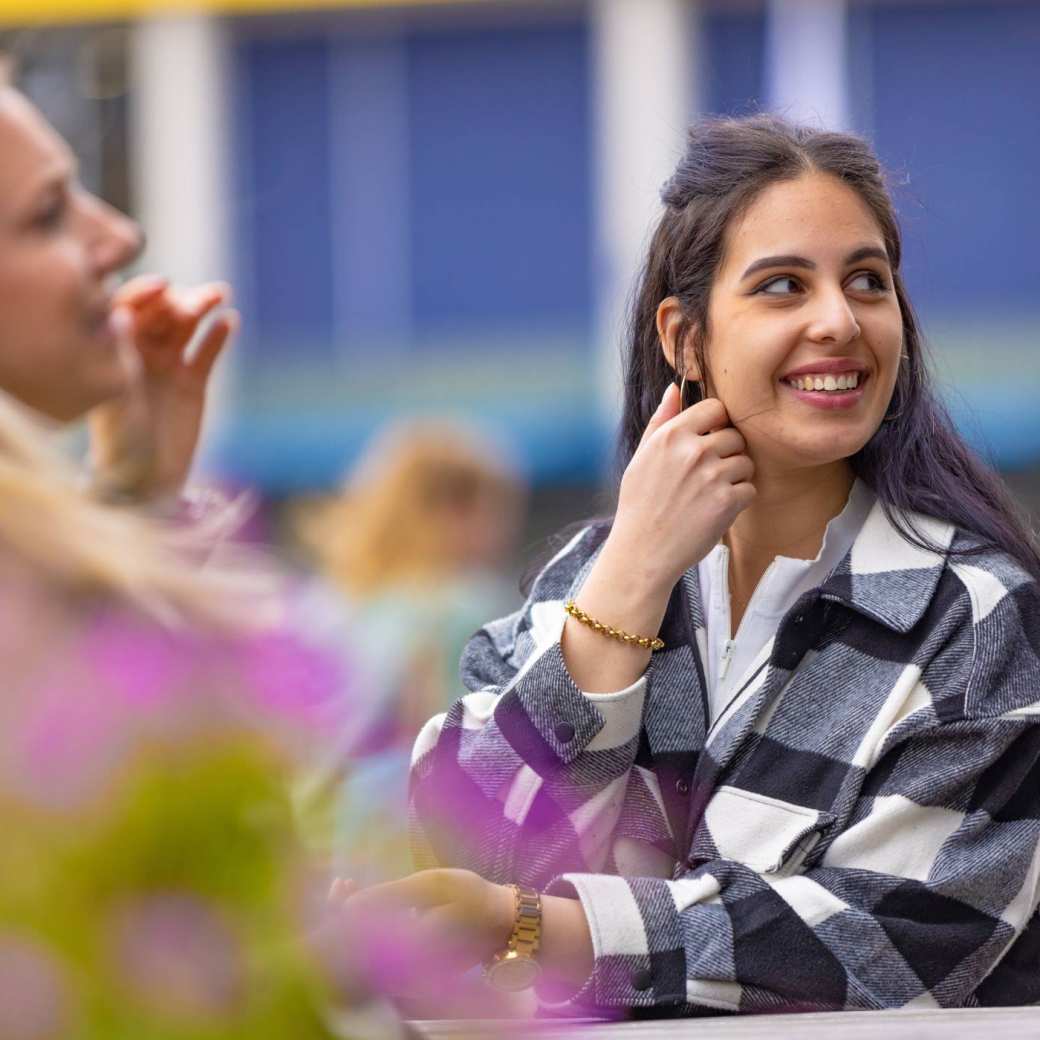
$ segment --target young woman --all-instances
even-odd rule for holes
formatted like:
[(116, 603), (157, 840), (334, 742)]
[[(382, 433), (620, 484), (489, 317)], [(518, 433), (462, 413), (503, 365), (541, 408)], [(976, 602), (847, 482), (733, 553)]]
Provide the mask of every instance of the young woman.
[[(152, 502), (180, 491), (194, 452), (209, 371), (235, 325), (233, 314), (218, 318), (189, 357), (184, 352), (203, 317), (227, 297), (218, 285), (183, 298), (154, 278), (115, 291), (112, 278), (139, 250), (139, 230), (77, 185), (69, 149), (21, 94), (0, 87), (0, 644), (6, 671), (0, 701), (0, 815), (6, 828), (0, 864), (0, 1036), (86, 1036), (329, 1036), (330, 979), (354, 983), (320, 943), (304, 944), (301, 883), (308, 868), (297, 846), (287, 796), (290, 778), (319, 742), (328, 700), (346, 697), (336, 665), (276, 625), (277, 590), (268, 571), (198, 564), (195, 528), (166, 529), (144, 512), (100, 501), (79, 470), (55, 455), (38, 418), (65, 421), (96, 415), (95, 472), (106, 492)], [(398, 1026), (380, 1014), (372, 1035), (396, 1036)], [(344, 1015), (343, 1029), (359, 1032), (363, 1025)]]
[(76, 162), (67, 145), (20, 92), (0, 82), (0, 389), (52, 420), (65, 423), (91, 414), (92, 462), (97, 489), (104, 493), (152, 500), (178, 494), (187, 476), (200, 431), (206, 386), (215, 361), (237, 325), (237, 316), (230, 312), (217, 317), (189, 357), (184, 353), (204, 318), (228, 300), (227, 286), (207, 285), (185, 294), (176, 292), (161, 278), (140, 278), (118, 289), (114, 277), (137, 256), (144, 240), (138, 226), (88, 192), (76, 181)]
[(486, 962), (491, 981), (522, 987), (542, 972), (580, 1004), (668, 1013), (1029, 1003), (1039, 1000), (1040, 778), (1040, 558), (996, 477), (969, 454), (933, 396), (900, 270), (901, 238), (877, 161), (859, 138), (799, 128), (765, 116), (697, 125), (669, 184), (634, 309), (622, 436), (625, 467), (615, 518), (576, 533), (541, 573), (523, 610), (478, 632), (462, 661), (469, 694), (428, 724), (414, 748), (413, 811), (431, 861), (446, 866), (350, 898), (356, 913), (409, 908), (417, 947), (435, 951), (454, 933), (459, 963)]

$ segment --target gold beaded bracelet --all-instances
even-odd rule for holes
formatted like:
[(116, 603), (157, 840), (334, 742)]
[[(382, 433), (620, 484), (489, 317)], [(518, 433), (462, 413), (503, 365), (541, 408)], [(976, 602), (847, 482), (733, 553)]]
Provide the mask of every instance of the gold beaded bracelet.
[(576, 605), (575, 601), (571, 600), (564, 605), (565, 612), (579, 622), (589, 627), (598, 633), (628, 645), (638, 646), (648, 650), (655, 651), (663, 649), (665, 645), (663, 640), (658, 637), (649, 637), (633, 635), (604, 624), (593, 618)]

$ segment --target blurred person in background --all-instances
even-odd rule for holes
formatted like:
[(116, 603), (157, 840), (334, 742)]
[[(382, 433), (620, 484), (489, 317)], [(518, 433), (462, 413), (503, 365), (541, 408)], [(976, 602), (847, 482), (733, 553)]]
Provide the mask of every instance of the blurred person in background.
[(761, 117), (699, 123), (670, 182), (633, 308), (620, 450), (625, 465), (614, 518), (581, 526), (540, 573), (522, 610), (479, 631), (462, 660), (467, 694), (423, 728), (414, 750), (411, 803), (430, 870), (346, 896), (345, 912), (360, 919), (395, 908), (414, 933), (413, 973), (449, 933), (457, 966), (485, 965), (491, 984), (520, 990), (543, 978), (542, 996), (562, 1008), (670, 1016), (726, 1012), (1036, 1004), (1039, 998), (1040, 827), (1040, 553), (997, 475), (967, 449), (932, 391), (921, 337), (901, 275), (901, 234), (877, 158), (862, 139)]
[(407, 763), (416, 735), (430, 714), (444, 710), (456, 696), (461, 649), (488, 615), (510, 607), (515, 597), (504, 575), (522, 518), (525, 492), (509, 463), (474, 432), (444, 421), (424, 420), (393, 426), (375, 437), (334, 500), (298, 513), (298, 538), (309, 551), (323, 580), (311, 585), (299, 605), (299, 624), (313, 631), (334, 623), (327, 642), (341, 644), (363, 696), (352, 696), (351, 713), (333, 756), (308, 773), (298, 790), (315, 849), (332, 858), (337, 870), (368, 881), (398, 876), (412, 869), (407, 833)]
[[(0, 579), (5, 680), (0, 703), (0, 811), (6, 830), (0, 853), (0, 1038), (221, 1037), (328, 1037), (330, 1009), (342, 984), (366, 999), (331, 947), (305, 938), (319, 919), (289, 800), (290, 781), (323, 738), (330, 702), (344, 703), (345, 678), (336, 659), (305, 645), (283, 626), (282, 582), (264, 560), (215, 557), (208, 525), (166, 525), (123, 501), (163, 507), (180, 495), (194, 454), (211, 367), (236, 326), (234, 314), (221, 315), (187, 352), (205, 316), (227, 300), (224, 286), (208, 286), (185, 298), (154, 277), (116, 289), (113, 276), (140, 251), (137, 226), (78, 186), (69, 148), (20, 93), (0, 87), (0, 496)], [(53, 451), (43, 421), (68, 423), (88, 413), (92, 422), (93, 482)], [(353, 1035), (394, 1036), (398, 1026), (377, 1008), (375, 1022), (348, 1014), (339, 1025)]]
[(76, 161), (66, 144), (22, 94), (0, 81), (0, 387), (47, 419), (66, 424), (90, 415), (92, 484), (99, 495), (161, 506), (175, 505), (187, 479), (201, 429), (207, 385), (215, 363), (239, 322), (235, 312), (222, 312), (203, 330), (203, 322), (228, 301), (229, 289), (217, 283), (186, 292), (176, 290), (160, 277), (142, 277), (118, 287), (116, 275), (138, 257), (143, 244), (141, 228), (78, 184)]

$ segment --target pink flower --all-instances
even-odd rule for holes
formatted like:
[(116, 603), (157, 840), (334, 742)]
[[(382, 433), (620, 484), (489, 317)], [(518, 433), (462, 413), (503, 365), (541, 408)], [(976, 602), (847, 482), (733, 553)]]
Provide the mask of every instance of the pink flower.
[(56, 957), (40, 944), (9, 933), (0, 933), (0, 1036), (7, 1040), (57, 1040), (72, 1034), (68, 987), (62, 967)]

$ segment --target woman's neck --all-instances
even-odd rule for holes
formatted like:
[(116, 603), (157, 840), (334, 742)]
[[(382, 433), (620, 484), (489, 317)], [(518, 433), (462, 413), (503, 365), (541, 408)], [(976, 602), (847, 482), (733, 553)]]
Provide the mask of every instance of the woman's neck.
[(740, 514), (724, 538), (730, 552), (729, 575), (732, 633), (736, 632), (752, 594), (765, 572), (776, 556), (813, 560), (820, 552), (827, 524), (844, 510), (855, 478), (847, 462), (841, 461), (830, 466), (801, 470), (773, 471), (763, 468), (756, 471), (754, 482), (757, 492), (754, 503)]

